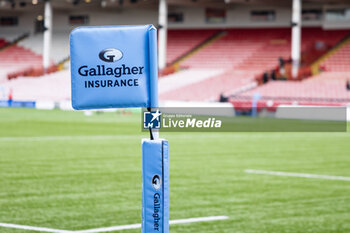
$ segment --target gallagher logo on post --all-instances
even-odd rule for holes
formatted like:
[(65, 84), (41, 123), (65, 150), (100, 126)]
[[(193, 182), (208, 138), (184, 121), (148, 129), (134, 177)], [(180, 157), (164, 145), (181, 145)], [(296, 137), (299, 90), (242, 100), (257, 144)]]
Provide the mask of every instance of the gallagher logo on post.
[(143, 115), (143, 128), (146, 129), (160, 129), (161, 127), (161, 114), (163, 114), (159, 112), (159, 110), (155, 111), (145, 111)]
[(159, 190), (161, 187), (161, 179), (159, 175), (154, 175), (152, 179), (152, 186), (155, 190)]
[(119, 60), (123, 57), (123, 53), (120, 50), (112, 48), (102, 50), (99, 54), (99, 58), (103, 61), (108, 62), (115, 62)]
[[(93, 66), (83, 65), (78, 68), (78, 74), (83, 77), (91, 78), (96, 77), (96, 79), (88, 79), (84, 80), (84, 88), (91, 88), (130, 87), (138, 87), (140, 75), (144, 75), (144, 66), (129, 66), (122, 64), (117, 66), (114, 64), (105, 64)], [(120, 50), (113, 48), (108, 48), (99, 52), (98, 57), (103, 61), (109, 63), (115, 63), (123, 58), (123, 54)], [(119, 79), (114, 79), (110, 76), (113, 76)], [(100, 79), (104, 76), (107, 77), (104, 79)]]

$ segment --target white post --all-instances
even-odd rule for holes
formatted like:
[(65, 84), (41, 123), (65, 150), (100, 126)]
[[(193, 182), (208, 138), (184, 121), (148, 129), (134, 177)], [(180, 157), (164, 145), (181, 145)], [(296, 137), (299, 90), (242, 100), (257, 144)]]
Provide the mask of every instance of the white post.
[(301, 0), (293, 0), (292, 13), (292, 46), (291, 50), (292, 58), (292, 76), (293, 78), (297, 78), (298, 73), (300, 64), (301, 42)]
[(45, 0), (45, 4), (44, 21), (44, 30), (43, 51), (43, 67), (45, 72), (46, 72), (50, 65), (50, 52), (51, 48), (52, 30), (52, 9), (51, 5), (50, 0)]
[(159, 0), (159, 15), (158, 22), (160, 27), (159, 30), (159, 48), (158, 59), (159, 69), (162, 69), (166, 67), (166, 58), (167, 38), (167, 4), (166, 0)]

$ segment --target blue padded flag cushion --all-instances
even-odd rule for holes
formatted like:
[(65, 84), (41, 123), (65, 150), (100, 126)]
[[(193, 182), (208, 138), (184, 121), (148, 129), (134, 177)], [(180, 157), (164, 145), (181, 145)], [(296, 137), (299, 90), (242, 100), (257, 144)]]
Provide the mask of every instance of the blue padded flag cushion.
[(96, 27), (80, 27), (72, 31), (70, 37), (71, 69), (72, 103), (73, 108), (78, 110), (85, 109), (117, 108), (132, 107), (158, 107), (158, 99), (157, 82), (158, 81), (156, 28), (151, 25), (142, 25), (140, 26), (118, 26)]
[(155, 232), (162, 233), (169, 233), (169, 146), (168, 141), (164, 139), (152, 140), (144, 139), (142, 142), (142, 155), (143, 165), (142, 174), (143, 178), (142, 191), (142, 233), (151, 233)]

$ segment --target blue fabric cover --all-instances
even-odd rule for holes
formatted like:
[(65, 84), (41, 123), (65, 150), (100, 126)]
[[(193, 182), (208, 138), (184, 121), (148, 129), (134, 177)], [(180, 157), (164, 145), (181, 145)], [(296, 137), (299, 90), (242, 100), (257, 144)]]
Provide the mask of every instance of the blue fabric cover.
[[(169, 233), (169, 150), (168, 141), (163, 139), (153, 140), (144, 139), (142, 142), (142, 157), (143, 161), (142, 178), (143, 182), (142, 191), (142, 233)], [(155, 182), (155, 178), (159, 178), (160, 182)]]
[(116, 108), (135, 107), (158, 107), (158, 97), (157, 84), (158, 78), (157, 55), (157, 37), (156, 28), (152, 25), (141, 25), (139, 26), (116, 26), (94, 27), (80, 27), (73, 30), (70, 36), (71, 68), (72, 102), (73, 108), (78, 110), (85, 109)]

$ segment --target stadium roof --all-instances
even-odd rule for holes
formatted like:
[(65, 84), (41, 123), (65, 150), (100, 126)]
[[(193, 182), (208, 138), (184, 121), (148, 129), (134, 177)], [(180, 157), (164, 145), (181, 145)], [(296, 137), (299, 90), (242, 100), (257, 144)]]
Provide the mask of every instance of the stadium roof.
[[(51, 0), (52, 4), (55, 9), (73, 9), (77, 7), (80, 9), (92, 9), (96, 7), (112, 9), (127, 7), (142, 7), (153, 8), (158, 6), (158, 0)], [(265, 5), (274, 6), (291, 6), (293, 0), (167, 0), (168, 4), (171, 6), (194, 6), (201, 7), (224, 8), (230, 8), (239, 5), (256, 5), (261, 6)], [(37, 7), (43, 7), (44, 0), (0, 0), (0, 10), (8, 10), (10, 9), (22, 11), (31, 10)], [(321, 7), (324, 5), (349, 4), (349, 0), (303, 0), (303, 6), (312, 5), (318, 5)]]

